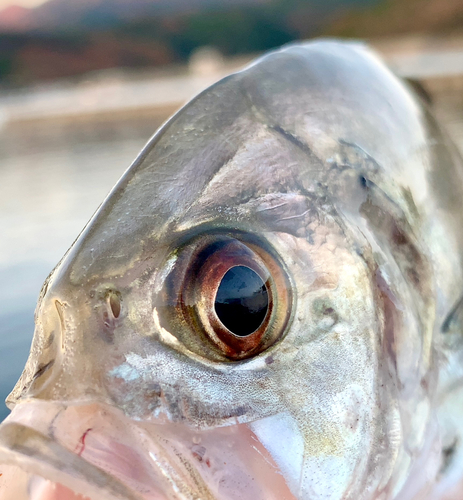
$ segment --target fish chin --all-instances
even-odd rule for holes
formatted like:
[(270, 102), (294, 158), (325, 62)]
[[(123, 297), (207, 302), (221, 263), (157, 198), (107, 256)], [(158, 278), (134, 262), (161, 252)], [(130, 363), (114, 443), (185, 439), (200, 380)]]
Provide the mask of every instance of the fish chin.
[[(0, 500), (71, 500), (84, 498), (94, 500), (126, 500), (217, 499), (291, 499), (295, 498), (288, 488), (279, 468), (250, 426), (243, 424), (204, 431), (196, 431), (180, 424), (144, 424), (131, 420), (115, 408), (100, 404), (84, 404), (66, 405), (37, 401), (29, 401), (18, 405), (0, 428), (0, 460), (1, 464)], [(279, 454), (292, 452), (283, 448)]]

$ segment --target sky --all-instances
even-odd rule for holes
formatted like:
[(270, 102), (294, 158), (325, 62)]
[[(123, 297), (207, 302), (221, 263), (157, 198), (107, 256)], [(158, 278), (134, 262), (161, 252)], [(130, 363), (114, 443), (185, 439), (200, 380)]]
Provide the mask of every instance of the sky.
[(26, 7), (34, 7), (43, 3), (47, 0), (0, 0), (0, 9), (2, 9), (11, 5), (18, 5)]

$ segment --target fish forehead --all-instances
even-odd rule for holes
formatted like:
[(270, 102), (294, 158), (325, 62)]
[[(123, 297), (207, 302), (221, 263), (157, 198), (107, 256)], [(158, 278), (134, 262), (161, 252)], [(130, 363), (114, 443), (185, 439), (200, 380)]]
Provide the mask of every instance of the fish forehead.
[[(134, 262), (144, 259), (146, 252), (153, 253), (153, 247), (172, 233), (172, 228), (186, 217), (192, 206), (205, 199), (215, 181), (221, 178), (222, 191), (228, 190), (227, 206), (237, 205), (244, 200), (275, 192), (299, 191), (306, 186), (328, 181), (327, 174), (333, 162), (349, 162), (353, 155), (360, 169), (376, 170), (375, 183), (386, 183), (395, 175), (406, 187), (413, 186), (423, 195), (426, 185), (423, 175), (423, 157), (417, 168), (410, 159), (422, 150), (425, 140), (419, 109), (401, 85), (361, 45), (319, 42), (287, 48), (264, 57), (243, 71), (230, 76), (205, 91), (181, 110), (156, 134), (110, 194), (75, 244), (66, 261), (69, 272), (66, 278), (77, 284), (97, 276), (119, 276)], [(224, 206), (217, 198), (208, 205)], [(414, 172), (413, 183), (408, 178), (408, 169)], [(249, 151), (247, 164), (243, 159), (245, 150)], [(339, 189), (333, 196), (340, 197)]]

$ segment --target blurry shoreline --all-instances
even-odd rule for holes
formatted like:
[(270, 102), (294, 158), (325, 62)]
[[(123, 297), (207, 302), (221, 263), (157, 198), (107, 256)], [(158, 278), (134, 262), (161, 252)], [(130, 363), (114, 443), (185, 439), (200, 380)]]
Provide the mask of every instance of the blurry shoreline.
[[(76, 143), (101, 139), (102, 129), (110, 136), (120, 133), (120, 124), (125, 123), (125, 137), (144, 135), (148, 138), (155, 132), (156, 128), (192, 97), (224, 76), (239, 70), (260, 54), (253, 54), (225, 59), (213, 49), (203, 48), (193, 55), (188, 65), (177, 65), (150, 71), (107, 70), (91, 73), (79, 78), (59, 80), (51, 83), (0, 91), (0, 156), (5, 157), (16, 156), (26, 150), (30, 152), (60, 147), (63, 143)], [(444, 102), (438, 102), (436, 113), (441, 120), (455, 122), (455, 117), (447, 115), (447, 111), (440, 116), (440, 107), (452, 109), (454, 100), (459, 102), (463, 97), (463, 36), (440, 38), (424, 36), (397, 37), (367, 41), (384, 59), (394, 72), (402, 77), (418, 80), (437, 102), (444, 96)], [(463, 128), (458, 126), (453, 137), (456, 142), (463, 143)]]
[[(260, 55), (256, 53), (224, 59), (213, 49), (200, 49), (190, 60), (190, 64), (170, 66), (161, 69), (133, 71), (119, 69), (98, 71), (73, 79), (66, 79), (7, 90), (0, 90), (0, 127), (4, 129), (18, 125), (32, 125), (43, 121), (60, 123), (99, 120), (128, 119), (150, 116), (163, 120), (195, 95), (224, 76), (240, 69)], [(463, 90), (463, 35), (450, 38), (441, 38), (421, 36), (396, 37), (365, 41), (379, 53), (394, 72), (401, 77), (419, 80), (430, 93)]]

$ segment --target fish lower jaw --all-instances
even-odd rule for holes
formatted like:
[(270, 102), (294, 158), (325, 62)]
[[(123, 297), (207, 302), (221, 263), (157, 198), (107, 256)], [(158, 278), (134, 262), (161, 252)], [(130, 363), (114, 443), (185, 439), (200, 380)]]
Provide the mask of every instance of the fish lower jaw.
[(0, 500), (105, 500), (250, 500), (257, 498), (296, 500), (275, 462), (248, 425), (244, 424), (198, 432), (181, 424), (143, 424), (129, 418), (116, 408), (99, 403), (67, 405), (60, 403), (31, 400), (17, 405), (9, 416), (0, 426)]
[[(189, 479), (180, 464), (173, 462), (162, 445), (149, 438), (118, 410), (99, 404), (68, 406), (60, 404), (33, 401), (17, 405), (12, 413), (0, 427), (0, 500), (75, 500), (83, 498), (93, 500), (188, 500), (198, 498), (201, 491), (194, 492), (195, 485), (189, 485)], [(214, 498), (210, 495), (203, 498)]]

